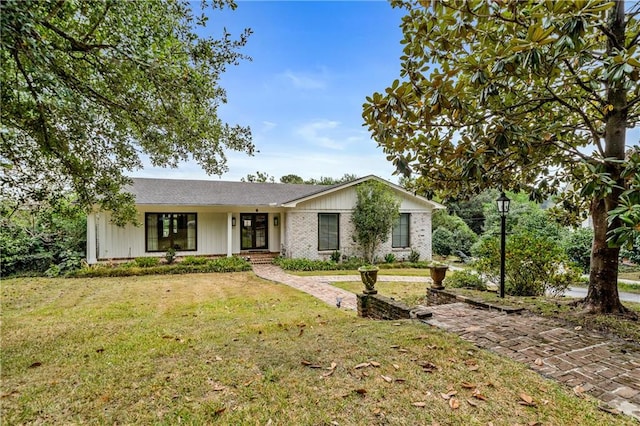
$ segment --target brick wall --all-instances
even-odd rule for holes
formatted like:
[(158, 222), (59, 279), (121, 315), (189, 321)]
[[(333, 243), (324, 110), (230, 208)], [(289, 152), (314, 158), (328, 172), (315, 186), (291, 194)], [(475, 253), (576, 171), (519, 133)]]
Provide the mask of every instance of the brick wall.
[(392, 320), (416, 318), (425, 318), (431, 316), (431, 312), (426, 311), (425, 307), (411, 308), (403, 303), (378, 294), (357, 294), (357, 308), (358, 316), (382, 320)]
[[(332, 251), (325, 251), (319, 252), (317, 248), (318, 242), (318, 211), (292, 211), (287, 213), (286, 220), (286, 238), (283, 244), (283, 250), (287, 257), (296, 258), (304, 258), (316, 260), (325, 260), (330, 258)], [(391, 238), (381, 246), (378, 252), (378, 258), (383, 259), (386, 254), (393, 253), (398, 260), (407, 259), (412, 248), (419, 252), (421, 260), (431, 260), (432, 256), (431, 235), (432, 237), (431, 212), (422, 213), (411, 213), (410, 232), (410, 248), (402, 249), (392, 248), (392, 242)], [(339, 251), (345, 256), (360, 256), (360, 252), (352, 237), (354, 229), (351, 220), (351, 211), (331, 211), (340, 214), (340, 244)]]

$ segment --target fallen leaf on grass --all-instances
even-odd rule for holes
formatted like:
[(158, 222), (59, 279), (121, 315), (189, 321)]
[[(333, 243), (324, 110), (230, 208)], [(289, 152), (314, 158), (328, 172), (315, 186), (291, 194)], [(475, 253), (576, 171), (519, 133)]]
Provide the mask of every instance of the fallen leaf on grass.
[(472, 406), (474, 407), (478, 407), (478, 403), (470, 399), (466, 399), (467, 403)]
[(226, 411), (226, 407), (221, 407), (223, 408), (220, 408), (214, 411), (214, 415), (219, 415), (225, 412)]
[(392, 364), (393, 367), (397, 370), (401, 369), (400, 368), (400, 366), (396, 364)]
[(303, 335), (304, 331), (303, 327), (302, 329), (301, 327), (298, 335), (298, 337), (299, 337)]
[(394, 380), (391, 377), (383, 375), (380, 376), (388, 383), (390, 383)]
[(475, 389), (472, 395), (474, 398), (485, 401), (487, 400), (486, 396), (485, 396), (477, 389)]
[(377, 416), (381, 414), (382, 412), (381, 408), (377, 407), (373, 410), (373, 414)]
[(468, 370), (471, 371), (475, 371), (479, 370), (479, 366), (477, 365), (473, 365), (469, 366)]
[(531, 421), (526, 425), (531, 426), (540, 426), (543, 424), (537, 421)]
[(477, 387), (475, 384), (470, 383), (466, 382), (462, 382), (461, 385), (463, 388), (468, 389), (473, 389)]
[(361, 395), (365, 395), (367, 393), (366, 389), (362, 388), (358, 388), (360, 389), (355, 389), (354, 392)]
[(332, 362), (330, 367), (326, 369), (331, 370), (335, 370), (336, 366), (337, 368), (337, 363), (333, 362)]
[(31, 364), (28, 368), (32, 369), (35, 368), (42, 366), (42, 363), (40, 362), (35, 362)]
[(377, 368), (381, 366), (380, 362), (372, 361), (371, 360), (370, 365)]
[(334, 374), (335, 370), (336, 369), (331, 369), (331, 370), (323, 374), (322, 377), (329, 377)]
[(424, 407), (426, 406), (426, 402), (425, 402), (419, 401), (421, 402), (413, 402), (412, 405), (418, 407)]
[(454, 398), (450, 398), (452, 399), (449, 399), (449, 405), (451, 409), (457, 409), (460, 407), (460, 403), (458, 399)]
[(367, 362), (363, 363), (361, 363), (355, 366), (354, 369), (359, 369), (371, 366), (371, 363)]
[(520, 395), (521, 401), (519, 402), (521, 405), (530, 406), (535, 406), (535, 404), (532, 397), (529, 395), (525, 393), (520, 393), (519, 397)]
[(453, 396), (457, 394), (457, 391), (453, 390), (452, 390), (447, 393), (442, 393), (440, 394), (443, 399), (448, 400), (453, 397)]
[(573, 390), (574, 394), (580, 398), (584, 398), (584, 394), (585, 390), (582, 386), (578, 385), (573, 388)]
[(534, 364), (538, 366), (542, 366), (544, 365), (544, 361), (540, 358), (537, 358), (534, 362)]
[(320, 365), (314, 364), (306, 360), (303, 360), (301, 361), (302, 365), (307, 366), (307, 367), (317, 369), (322, 368)]

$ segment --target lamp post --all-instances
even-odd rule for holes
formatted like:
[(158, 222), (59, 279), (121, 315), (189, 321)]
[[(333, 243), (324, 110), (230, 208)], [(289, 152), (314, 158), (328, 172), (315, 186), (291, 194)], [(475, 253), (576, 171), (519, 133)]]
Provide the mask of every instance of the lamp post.
[(501, 217), (501, 253), (500, 276), (500, 297), (504, 299), (505, 279), (505, 257), (506, 235), (505, 224), (506, 226), (506, 217), (509, 211), (510, 200), (503, 191), (500, 196), (496, 201), (498, 211)]

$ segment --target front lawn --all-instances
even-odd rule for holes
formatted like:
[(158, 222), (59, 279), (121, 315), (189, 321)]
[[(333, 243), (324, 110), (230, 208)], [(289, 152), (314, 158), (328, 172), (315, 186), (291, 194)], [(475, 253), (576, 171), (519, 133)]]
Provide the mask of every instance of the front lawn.
[(81, 279), (10, 278), (2, 281), (1, 414), (3, 424), (149, 424), (366, 425), (385, 424), (497, 425), (532, 424), (574, 425), (635, 424), (630, 418), (600, 412), (594, 400), (582, 398), (516, 363), (480, 350), (452, 335), (412, 321), (385, 322), (358, 318), (354, 313), (337, 309), (288, 287), (259, 279), (251, 272), (237, 273)]

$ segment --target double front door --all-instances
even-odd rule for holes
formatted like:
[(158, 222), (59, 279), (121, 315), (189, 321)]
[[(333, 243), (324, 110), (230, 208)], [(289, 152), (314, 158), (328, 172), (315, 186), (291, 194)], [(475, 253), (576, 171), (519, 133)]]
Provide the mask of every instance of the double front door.
[(268, 213), (244, 213), (240, 215), (241, 233), (241, 250), (251, 250), (268, 249)]

